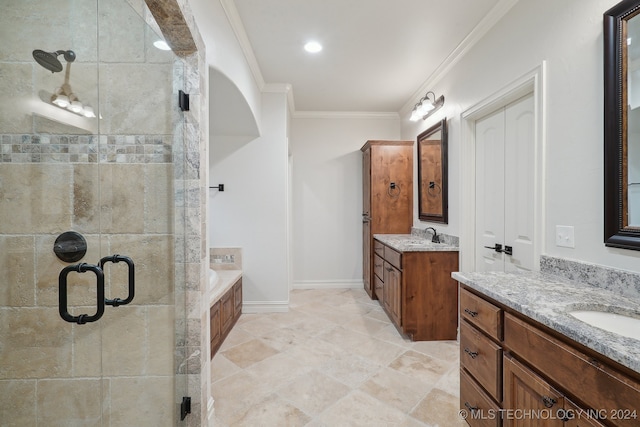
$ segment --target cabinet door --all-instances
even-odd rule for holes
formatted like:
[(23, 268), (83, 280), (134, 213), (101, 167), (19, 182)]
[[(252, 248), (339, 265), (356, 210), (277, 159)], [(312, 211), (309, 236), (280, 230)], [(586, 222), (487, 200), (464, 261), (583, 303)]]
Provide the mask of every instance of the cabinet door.
[(401, 285), (402, 281), (401, 272), (388, 263), (384, 262), (384, 305), (393, 322), (398, 326), (402, 326), (400, 312), (401, 314)]
[(565, 409), (565, 401), (564, 396), (531, 370), (510, 356), (504, 355), (504, 362), (504, 416), (505, 426), (520, 427), (564, 427), (564, 422), (557, 416), (558, 410)]
[(214, 356), (221, 343), (221, 321), (220, 312), (221, 302), (217, 301), (210, 309), (210, 355), (212, 360)]
[(375, 297), (373, 289), (373, 283), (371, 264), (372, 251), (371, 218), (371, 149), (368, 149), (363, 152), (363, 166), (362, 171), (363, 175), (363, 210), (362, 214), (363, 224), (363, 275), (364, 289), (371, 298)]
[(242, 291), (242, 279), (240, 279), (233, 285), (234, 299), (234, 318), (236, 319), (240, 317), (242, 310), (242, 304), (243, 300)]
[(371, 226), (369, 218), (363, 218), (363, 275), (364, 289), (371, 298), (374, 298), (372, 278), (372, 265), (371, 267), (372, 252), (371, 245), (372, 247)]
[(234, 316), (234, 308), (233, 289), (229, 289), (224, 295), (221, 299), (221, 331), (224, 336), (227, 333), (231, 327)]

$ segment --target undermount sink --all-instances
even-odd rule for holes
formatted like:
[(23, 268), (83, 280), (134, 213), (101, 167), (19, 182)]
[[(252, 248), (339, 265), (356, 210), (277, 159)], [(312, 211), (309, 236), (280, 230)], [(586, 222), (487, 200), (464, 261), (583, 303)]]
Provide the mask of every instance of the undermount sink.
[(592, 310), (576, 310), (568, 312), (570, 315), (579, 320), (595, 327), (624, 336), (640, 340), (640, 319), (621, 314)]

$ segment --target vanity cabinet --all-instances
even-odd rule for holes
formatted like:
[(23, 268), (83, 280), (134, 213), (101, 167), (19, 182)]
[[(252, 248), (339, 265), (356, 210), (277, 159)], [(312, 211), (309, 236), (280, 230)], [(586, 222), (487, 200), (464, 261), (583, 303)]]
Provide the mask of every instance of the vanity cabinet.
[[(567, 427), (640, 426), (640, 374), (631, 372), (560, 334), (500, 304), (461, 285), (460, 292), (460, 360), (461, 366), (460, 409), (468, 412), (467, 423), (471, 426), (560, 426)], [(497, 419), (486, 419), (497, 412)]]
[(451, 278), (451, 272), (458, 269), (458, 251), (421, 251), (400, 252), (375, 239), (374, 246), (374, 280), (382, 289), (380, 304), (399, 331), (415, 341), (426, 340), (455, 340), (457, 336), (457, 318), (458, 296), (456, 283)]
[[(364, 288), (372, 299), (382, 299), (384, 294), (376, 292), (376, 285), (373, 271), (375, 264), (373, 246), (373, 234), (410, 234), (413, 218), (413, 141), (367, 141), (361, 149), (363, 156), (363, 275)], [(379, 287), (380, 292), (384, 291)]]
[(219, 300), (210, 307), (210, 354), (212, 359), (219, 348), (237, 321), (241, 314), (242, 310), (242, 280), (240, 277), (222, 296)]

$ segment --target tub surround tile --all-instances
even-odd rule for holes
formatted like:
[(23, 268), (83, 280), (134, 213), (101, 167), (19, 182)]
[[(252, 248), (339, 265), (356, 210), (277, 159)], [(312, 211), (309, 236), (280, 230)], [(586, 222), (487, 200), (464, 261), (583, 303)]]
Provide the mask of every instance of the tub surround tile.
[(573, 310), (594, 309), (616, 313), (640, 313), (640, 300), (628, 298), (608, 289), (595, 287), (582, 282), (573, 281), (559, 276), (541, 272), (523, 272), (515, 273), (497, 272), (473, 273), (453, 272), (452, 277), (462, 283), (556, 331), (635, 371), (640, 373), (640, 341), (619, 335), (591, 326), (572, 317), (568, 312)]
[(218, 271), (229, 270), (242, 270), (242, 248), (210, 248), (209, 262), (210, 268)]

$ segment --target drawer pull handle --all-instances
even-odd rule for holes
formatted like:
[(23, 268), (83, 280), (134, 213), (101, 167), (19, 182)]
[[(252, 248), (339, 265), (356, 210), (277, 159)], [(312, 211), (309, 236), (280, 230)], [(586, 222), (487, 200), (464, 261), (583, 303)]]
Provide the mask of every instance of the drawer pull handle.
[(473, 352), (467, 348), (465, 348), (464, 351), (473, 359), (475, 359), (478, 355), (480, 353), (476, 352)]
[(547, 396), (543, 396), (542, 399), (542, 401), (546, 408), (552, 408), (557, 402), (557, 400), (551, 397)]
[(466, 313), (470, 316), (472, 317), (476, 317), (478, 314), (478, 312), (477, 311), (473, 311), (468, 308), (465, 308), (464, 311)]
[(469, 412), (473, 413), (478, 410), (478, 407), (470, 406), (472, 405), (467, 402), (465, 402), (465, 406)]

